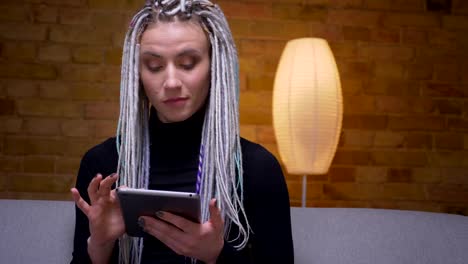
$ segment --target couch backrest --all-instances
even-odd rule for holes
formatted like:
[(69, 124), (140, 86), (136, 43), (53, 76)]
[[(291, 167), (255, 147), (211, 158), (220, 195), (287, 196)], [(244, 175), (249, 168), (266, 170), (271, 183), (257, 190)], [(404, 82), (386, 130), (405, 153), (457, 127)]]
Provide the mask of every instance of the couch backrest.
[[(444, 214), (393, 210), (326, 208), (291, 208), (296, 264), (355, 264), (464, 264), (468, 263), (468, 217)], [(74, 202), (15, 200), (0, 200), (0, 263), (17, 264), (31, 263), (40, 264), (69, 263), (72, 249), (74, 222)]]

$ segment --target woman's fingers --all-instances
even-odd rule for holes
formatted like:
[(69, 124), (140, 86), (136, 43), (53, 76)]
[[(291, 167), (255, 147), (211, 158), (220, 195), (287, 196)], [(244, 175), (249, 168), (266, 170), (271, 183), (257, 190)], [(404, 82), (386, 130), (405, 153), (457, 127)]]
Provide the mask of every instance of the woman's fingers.
[(216, 203), (216, 199), (212, 199), (209, 204), (210, 220), (202, 224), (196, 223), (179, 216), (166, 212), (157, 212), (156, 219), (146, 216), (139, 217), (139, 223), (147, 233), (155, 237), (177, 253), (183, 255), (196, 258), (206, 262), (210, 262), (216, 259), (222, 249), (224, 242), (223, 234), (224, 222), (221, 212)]
[(90, 206), (89, 205), (81, 196), (76, 188), (72, 188), (71, 190), (72, 196), (78, 208), (87, 216), (88, 216)]
[(198, 228), (198, 224), (184, 218), (180, 216), (167, 212), (158, 211), (156, 214), (157, 217), (165, 221), (170, 223), (184, 232), (189, 233)]
[(100, 183), (102, 179), (102, 175), (98, 173), (91, 181), (87, 189), (91, 204), (94, 204), (95, 200), (96, 202), (98, 198), (98, 191)]
[(147, 216), (143, 216), (138, 220), (143, 219), (143, 223), (139, 222), (140, 226), (142, 223), (144, 231), (149, 233), (161, 240), (162, 242), (170, 237), (172, 239), (181, 242), (187, 240), (188, 234), (179, 228), (173, 225), (169, 222), (167, 222)]
[(113, 173), (100, 182), (99, 188), (98, 190), (98, 194), (102, 196), (109, 196), (110, 193), (112, 188), (112, 185), (117, 181), (118, 177), (116, 173)]
[(223, 228), (224, 226), (224, 222), (222, 218), (220, 210), (217, 206), (217, 201), (214, 197), (210, 202), (209, 204), (210, 220), (215, 229)]
[(162, 221), (151, 217), (145, 216), (139, 217), (139, 222), (140, 226), (144, 229), (144, 231), (155, 237), (159, 240), (165, 244), (177, 253), (182, 255), (187, 252), (182, 252), (182, 246), (187, 238), (185, 233), (180, 229)]
[[(114, 200), (118, 199), (116, 190), (118, 189), (116, 188), (112, 190), (111, 189), (110, 196), (113, 200)], [(128, 188), (127, 186), (123, 185), (118, 187), (120, 189)], [(117, 177), (118, 179), (118, 174)]]
[(116, 173), (114, 173), (103, 179), (103, 177), (99, 172), (91, 181), (88, 187), (87, 191), (90, 198), (91, 204), (93, 204), (101, 197), (105, 197), (109, 196), (112, 189), (112, 185), (116, 182), (118, 178)]

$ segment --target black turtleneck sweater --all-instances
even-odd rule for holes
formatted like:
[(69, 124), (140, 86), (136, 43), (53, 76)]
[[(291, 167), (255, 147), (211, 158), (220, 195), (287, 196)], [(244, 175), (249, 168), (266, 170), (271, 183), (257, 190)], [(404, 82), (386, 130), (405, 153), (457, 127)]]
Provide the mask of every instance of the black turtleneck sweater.
[[(226, 241), (217, 263), (247, 264), (252, 263), (294, 263), (290, 216), (290, 209), (288, 193), (283, 175), (280, 167), (274, 156), (261, 146), (241, 138), (244, 175), (244, 204), (247, 216), (253, 232), (250, 236), (248, 244), (243, 250), (237, 251)], [(149, 189), (195, 192), (195, 187), (204, 110), (199, 111), (184, 122), (168, 123), (159, 122), (153, 108), (150, 120), (150, 174)], [(77, 179), (76, 186), (83, 198), (89, 202), (87, 188), (92, 178), (98, 173), (106, 175), (116, 172), (118, 157), (116, 149), (116, 138), (111, 138), (89, 150), (82, 159)], [(190, 263), (190, 259), (178, 255), (154, 237), (149, 235), (144, 238), (144, 246), (142, 263)], [(76, 220), (73, 257), (71, 263), (91, 263), (87, 251), (87, 239), (90, 235), (87, 217), (76, 207)], [(118, 248), (116, 242), (110, 263), (118, 263)], [(234, 239), (238, 231), (233, 227), (230, 238)]]

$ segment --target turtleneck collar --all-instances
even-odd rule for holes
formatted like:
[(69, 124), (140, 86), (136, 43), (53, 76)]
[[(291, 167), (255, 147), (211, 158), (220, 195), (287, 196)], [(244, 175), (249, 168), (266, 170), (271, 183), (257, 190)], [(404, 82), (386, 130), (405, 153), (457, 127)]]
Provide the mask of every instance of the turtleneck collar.
[(199, 148), (206, 107), (204, 106), (186, 120), (178, 122), (166, 123), (161, 122), (154, 107), (151, 107), (149, 124), (150, 130), (150, 136), (152, 145), (165, 146), (169, 145), (174, 147), (175, 146), (188, 147), (193, 146)]
[(164, 123), (160, 121), (154, 108), (151, 108), (149, 125), (150, 129), (150, 138), (151, 142), (150, 151), (150, 174), (149, 185), (150, 189), (173, 190), (195, 192), (196, 178), (198, 168), (200, 145), (205, 112), (205, 106), (184, 121), (171, 123)]

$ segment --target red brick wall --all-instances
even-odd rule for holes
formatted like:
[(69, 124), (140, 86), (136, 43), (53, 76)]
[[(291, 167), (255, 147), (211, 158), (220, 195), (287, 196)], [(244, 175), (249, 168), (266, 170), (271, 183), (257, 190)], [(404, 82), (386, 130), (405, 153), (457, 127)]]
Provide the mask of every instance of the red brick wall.
[[(423, 0), (270, 0), (217, 1), (227, 15), (239, 50), (241, 69), (241, 130), (244, 137), (260, 143), (277, 155), (277, 148), (272, 128), (271, 103), (273, 81), (279, 57), (287, 40), (299, 37), (321, 37), (328, 40), (335, 55), (341, 76), (344, 96), (344, 111), (343, 130), (338, 150), (328, 175), (309, 176), (308, 206), (396, 208), (468, 214), (468, 67), (466, 63), (468, 56), (468, 4), (461, 0), (453, 0), (451, 13), (427, 12)], [(0, 198), (69, 199), (68, 190), (73, 184), (80, 158), (87, 149), (114, 133), (118, 113), (119, 69), (123, 37), (129, 18), (144, 0), (3, 0), (0, 8)], [(293, 205), (299, 205), (301, 197), (301, 175), (286, 175)]]

